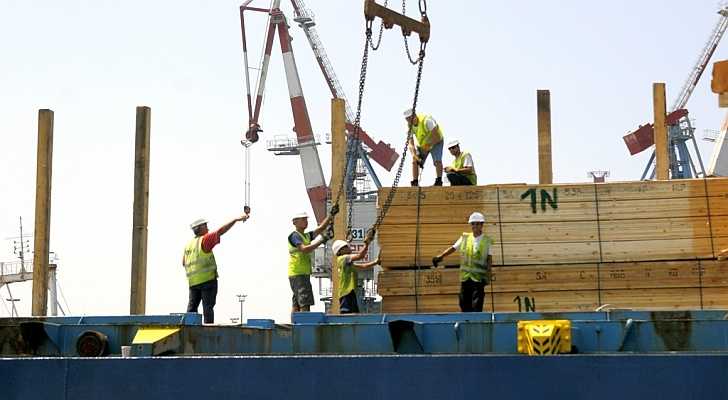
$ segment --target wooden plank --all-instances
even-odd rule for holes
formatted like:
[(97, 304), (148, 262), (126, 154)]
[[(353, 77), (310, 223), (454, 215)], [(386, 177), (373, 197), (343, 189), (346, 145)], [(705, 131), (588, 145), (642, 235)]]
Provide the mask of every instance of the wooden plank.
[[(489, 222), (559, 222), (582, 221), (597, 221), (595, 202), (565, 202), (559, 204), (558, 208), (554, 209), (549, 206), (542, 210), (539, 203), (535, 213), (529, 203), (515, 204), (505, 203), (500, 205), (500, 211), (497, 203), (482, 203), (477, 206), (466, 204), (455, 204), (446, 206), (440, 205), (425, 205), (420, 207), (420, 222), (428, 224), (462, 224), (466, 227), (468, 216), (475, 211), (483, 213)], [(383, 225), (394, 225), (412, 223), (416, 220), (416, 207), (394, 205), (390, 209), (383, 221)], [(665, 214), (655, 214), (654, 217), (661, 217)], [(707, 215), (706, 211), (699, 215)], [(688, 215), (675, 215), (679, 216), (690, 216)]]
[[(707, 217), (708, 213), (708, 205), (705, 197), (695, 197), (691, 198), (640, 199), (622, 200), (599, 200), (599, 221), (621, 220), (644, 219), (670, 217), (678, 218), (681, 217)], [(728, 201), (722, 209), (723, 212), (728, 213)]]
[(655, 179), (660, 180), (665, 180), (669, 179), (669, 172), (670, 164), (668, 152), (668, 137), (666, 121), (666, 104), (665, 83), (653, 83), (653, 90), (654, 128), (655, 158)]
[(724, 287), (702, 288), (702, 301), (703, 309), (728, 309), (728, 286), (722, 286)]
[(32, 303), (31, 310), (33, 316), (43, 316), (47, 315), (48, 293), (49, 249), (51, 214), (51, 194), (54, 118), (54, 111), (47, 109), (41, 109), (38, 113), (38, 129), (35, 209), (33, 271), (32, 294)]
[(626, 240), (641, 241), (672, 239), (705, 238), (710, 237), (710, 227), (708, 217), (698, 217), (660, 218), (600, 221), (601, 241), (622, 241)]
[(602, 261), (607, 262), (624, 262), (658, 260), (687, 260), (699, 258), (714, 258), (710, 238), (688, 238), (686, 239), (652, 240), (626, 241), (606, 241), (602, 242)]
[(637, 310), (652, 310), (671, 309), (675, 310), (684, 309), (700, 309), (700, 289), (696, 287), (694, 288), (663, 288), (632, 290), (628, 289), (618, 290), (602, 290), (601, 293), (602, 304), (610, 304), (610, 308), (623, 308)]
[[(640, 181), (612, 182), (599, 184), (585, 183), (554, 184), (548, 185), (524, 184), (505, 184), (474, 186), (434, 187), (423, 187), (421, 191), (421, 206), (432, 205), (478, 205), (483, 203), (504, 204), (526, 204), (530, 201), (529, 190), (537, 191), (537, 200), (540, 204), (540, 191), (544, 190), (552, 196), (556, 190), (557, 204), (568, 202), (587, 202), (615, 200), (643, 200), (705, 197), (707, 189), (709, 197), (728, 196), (728, 178), (710, 178), (705, 181), (701, 179), (690, 179), (670, 181)], [(415, 206), (417, 199), (417, 188), (400, 187), (395, 195), (392, 205), (403, 206)], [(384, 187), (380, 189), (380, 205), (391, 188)]]
[(701, 260), (699, 264), (703, 274), (700, 278), (701, 282), (700, 283), (703, 288), (713, 288), (728, 287), (728, 261), (706, 260)]
[(537, 119), (538, 141), (539, 184), (551, 184), (553, 181), (552, 162), (551, 147), (551, 129), (550, 90), (537, 90)]
[(494, 309), (490, 305), (491, 296), (486, 292), (486, 304), (484, 307), (484, 311), (507, 312), (554, 312), (577, 311), (593, 311), (599, 306), (598, 300), (597, 290), (585, 290), (579, 291), (514, 292), (506, 293), (494, 293), (495, 305)]
[[(345, 240), (348, 233), (346, 215), (347, 217), (348, 203), (346, 200), (345, 187), (345, 182), (342, 187), (346, 166), (346, 150), (347, 146), (346, 131), (345, 101), (342, 99), (331, 99), (331, 106), (332, 160), (332, 174), (330, 187), (342, 190), (345, 193), (332, 193), (333, 198), (340, 196), (343, 201), (338, 202), (340, 209), (339, 213), (335, 216), (334, 225), (335, 239)], [(335, 314), (339, 313), (338, 289), (339, 283), (339, 273), (338, 268), (331, 268), (332, 295), (333, 301), (331, 301), (330, 313)]]
[[(543, 312), (574, 311), (592, 311), (598, 307), (597, 291), (591, 290), (586, 291), (562, 291), (540, 292), (536, 294), (527, 292), (503, 293), (496, 293), (491, 297), (490, 292), (486, 291), (484, 312), (524, 312), (528, 311)], [(382, 304), (383, 312), (392, 313), (421, 312), (459, 312), (458, 295), (454, 294), (419, 296), (415, 300), (415, 296), (388, 296), (383, 299)], [(491, 299), (495, 300), (493, 308)]]
[(634, 289), (669, 288), (700, 287), (700, 281), (697, 268), (697, 260), (689, 261), (675, 261), (661, 262), (601, 264), (599, 274), (601, 288), (605, 290), (614, 289)]
[(147, 252), (149, 188), (150, 143), (151, 111), (149, 107), (141, 106), (136, 108), (135, 151), (134, 182), (132, 241), (131, 268), (130, 315), (144, 315), (146, 302), (147, 258)]
[(660, 199), (689, 198), (705, 196), (705, 182), (701, 179), (683, 179), (672, 181), (647, 181), (613, 182), (596, 185), (599, 203), (610, 200), (637, 200)]

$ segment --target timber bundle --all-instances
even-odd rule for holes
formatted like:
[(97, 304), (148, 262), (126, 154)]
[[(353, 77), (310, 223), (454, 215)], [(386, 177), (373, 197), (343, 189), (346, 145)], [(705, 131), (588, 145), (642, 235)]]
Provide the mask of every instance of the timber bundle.
[[(486, 288), (486, 310), (499, 312), (522, 311), (589, 311), (605, 305), (610, 308), (643, 309), (691, 309), (728, 308), (728, 262), (716, 260), (719, 253), (728, 246), (728, 178), (709, 178), (688, 180), (536, 185), (515, 184), (429, 188), (400, 188), (379, 230), (380, 260), (384, 270), (379, 276), (379, 293), (383, 296), (383, 312), (450, 312), (458, 310), (459, 273), (457, 252), (444, 260), (445, 269), (433, 269), (431, 259), (470, 229), (466, 222), (469, 214), (478, 210), (486, 215), (485, 234), (493, 239), (493, 264), (491, 282)], [(383, 188), (379, 198), (383, 199), (388, 188)]]

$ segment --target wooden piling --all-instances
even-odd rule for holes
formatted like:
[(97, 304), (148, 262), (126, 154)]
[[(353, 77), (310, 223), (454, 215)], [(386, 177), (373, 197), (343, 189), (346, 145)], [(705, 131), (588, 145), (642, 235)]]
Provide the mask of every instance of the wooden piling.
[(539, 184), (549, 184), (553, 183), (551, 140), (551, 127), (550, 104), (550, 90), (537, 90), (537, 109), (538, 131), (538, 150), (539, 172)]
[(43, 316), (47, 315), (48, 291), (49, 247), (51, 204), (52, 163), (54, 114), (52, 110), (46, 109), (40, 109), (38, 115), (38, 134), (35, 214), (34, 239), (33, 276), (32, 297), (32, 316)]
[(656, 159), (655, 170), (655, 179), (660, 180), (665, 180), (669, 179), (668, 133), (666, 122), (666, 104), (665, 83), (653, 83), (653, 97), (654, 119), (654, 138)]
[(147, 251), (149, 188), (150, 142), (150, 131), (151, 109), (144, 106), (136, 107), (136, 125), (134, 179), (133, 219), (132, 240), (130, 310), (130, 315), (145, 315), (147, 262)]
[[(346, 240), (347, 234), (347, 222), (346, 217), (348, 213), (348, 203), (346, 197), (346, 186), (341, 186), (341, 182), (345, 179), (346, 157), (347, 150), (346, 129), (345, 100), (341, 99), (332, 99), (331, 108), (332, 116), (331, 127), (332, 149), (332, 176), (330, 185), (332, 198), (337, 198), (340, 186), (344, 192), (341, 196), (342, 200), (339, 205), (339, 212), (335, 218), (334, 223), (335, 239)], [(332, 297), (330, 311), (331, 314), (339, 314), (339, 300), (338, 296), (339, 282), (339, 274), (334, 261), (335, 254), (332, 260), (331, 281), (332, 279)]]

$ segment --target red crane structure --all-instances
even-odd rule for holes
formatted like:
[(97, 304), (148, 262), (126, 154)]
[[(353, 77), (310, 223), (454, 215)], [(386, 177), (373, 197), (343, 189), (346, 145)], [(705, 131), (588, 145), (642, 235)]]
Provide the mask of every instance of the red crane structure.
[[(328, 192), (317, 149), (319, 142), (313, 132), (305, 101), (292, 47), (287, 20), (280, 8), (281, 0), (273, 0), (269, 8), (250, 7), (253, 0), (247, 0), (240, 7), (242, 42), (249, 122), (243, 143), (247, 152), (250, 145), (258, 141), (261, 130), (260, 115), (268, 69), (276, 31), (278, 32), (294, 121), (295, 139), (280, 142), (271, 149), (278, 154), (300, 155), (306, 189), (316, 218), (320, 222), (325, 217)], [(301, 0), (291, 0), (296, 16), (293, 21), (298, 22), (306, 35), (329, 88), (334, 97), (347, 100), (315, 29), (313, 19)], [(269, 15), (262, 61), (260, 66), (258, 80), (254, 96), (251, 92), (245, 21), (244, 15), (245, 11), (261, 12)], [(370, 150), (366, 152), (360, 145), (358, 157), (362, 160), (378, 187), (381, 186), (367, 158), (370, 158), (389, 171), (399, 156), (391, 147), (381, 141), (376, 142), (360, 129), (358, 135), (358, 140)], [(347, 101), (347, 113), (349, 136), (353, 133), (353, 119), (350, 107)], [(246, 194), (249, 189), (246, 178)]]
[[(705, 177), (705, 171), (694, 136), (694, 130), (688, 117), (688, 111), (685, 107), (725, 32), (728, 27), (728, 6), (722, 6), (718, 12), (720, 17), (696, 63), (666, 117), (669, 135), (670, 174), (673, 179), (698, 177), (701, 173)], [(654, 145), (654, 131), (652, 123), (641, 126), (636, 130), (622, 137), (631, 155), (639, 153)], [(701, 171), (698, 171), (690, 156), (686, 143), (688, 141), (692, 141)], [(654, 151), (640, 179), (646, 179), (653, 164), (655, 156)], [(654, 170), (650, 176), (654, 175)]]

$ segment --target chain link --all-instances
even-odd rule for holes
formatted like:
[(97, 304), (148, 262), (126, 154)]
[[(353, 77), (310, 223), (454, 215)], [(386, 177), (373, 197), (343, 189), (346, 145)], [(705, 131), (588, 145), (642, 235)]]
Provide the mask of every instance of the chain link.
[[(334, 204), (338, 206), (346, 184), (347, 201), (348, 205), (347, 216), (347, 240), (351, 240), (351, 230), (353, 219), (353, 207), (354, 187), (353, 183), (356, 172), (357, 154), (359, 143), (359, 138), (361, 115), (361, 110), (363, 99), (367, 71), (369, 47), (371, 42), (372, 33), (371, 24), (368, 20), (366, 28), (366, 37), (364, 45), (364, 50), (360, 70), (359, 89), (356, 116), (354, 122), (354, 130), (351, 137), (347, 142), (347, 148), (344, 174), (340, 182)], [(347, 168), (353, 162), (351, 171)]]
[[(408, 36), (403, 33), (404, 45), (409, 62), (413, 65), (417, 65), (421, 60), (421, 56), (414, 60), (410, 51), (408, 41)], [(402, 15), (406, 16), (406, 0), (402, 0)], [(426, 3), (424, 9), (425, 9), (425, 13), (422, 13), (423, 8), (422, 7), (422, 0), (420, 3), (420, 10), (422, 17), (426, 16)]]
[[(373, 43), (370, 37), (369, 43), (371, 47), (372, 50), (377, 51), (380, 46), (382, 38), (383, 31), (384, 29), (384, 25), (383, 20), (380, 24), (379, 32), (376, 47)], [(383, 4), (383, 5), (386, 9), (389, 0), (385, 0)]]

